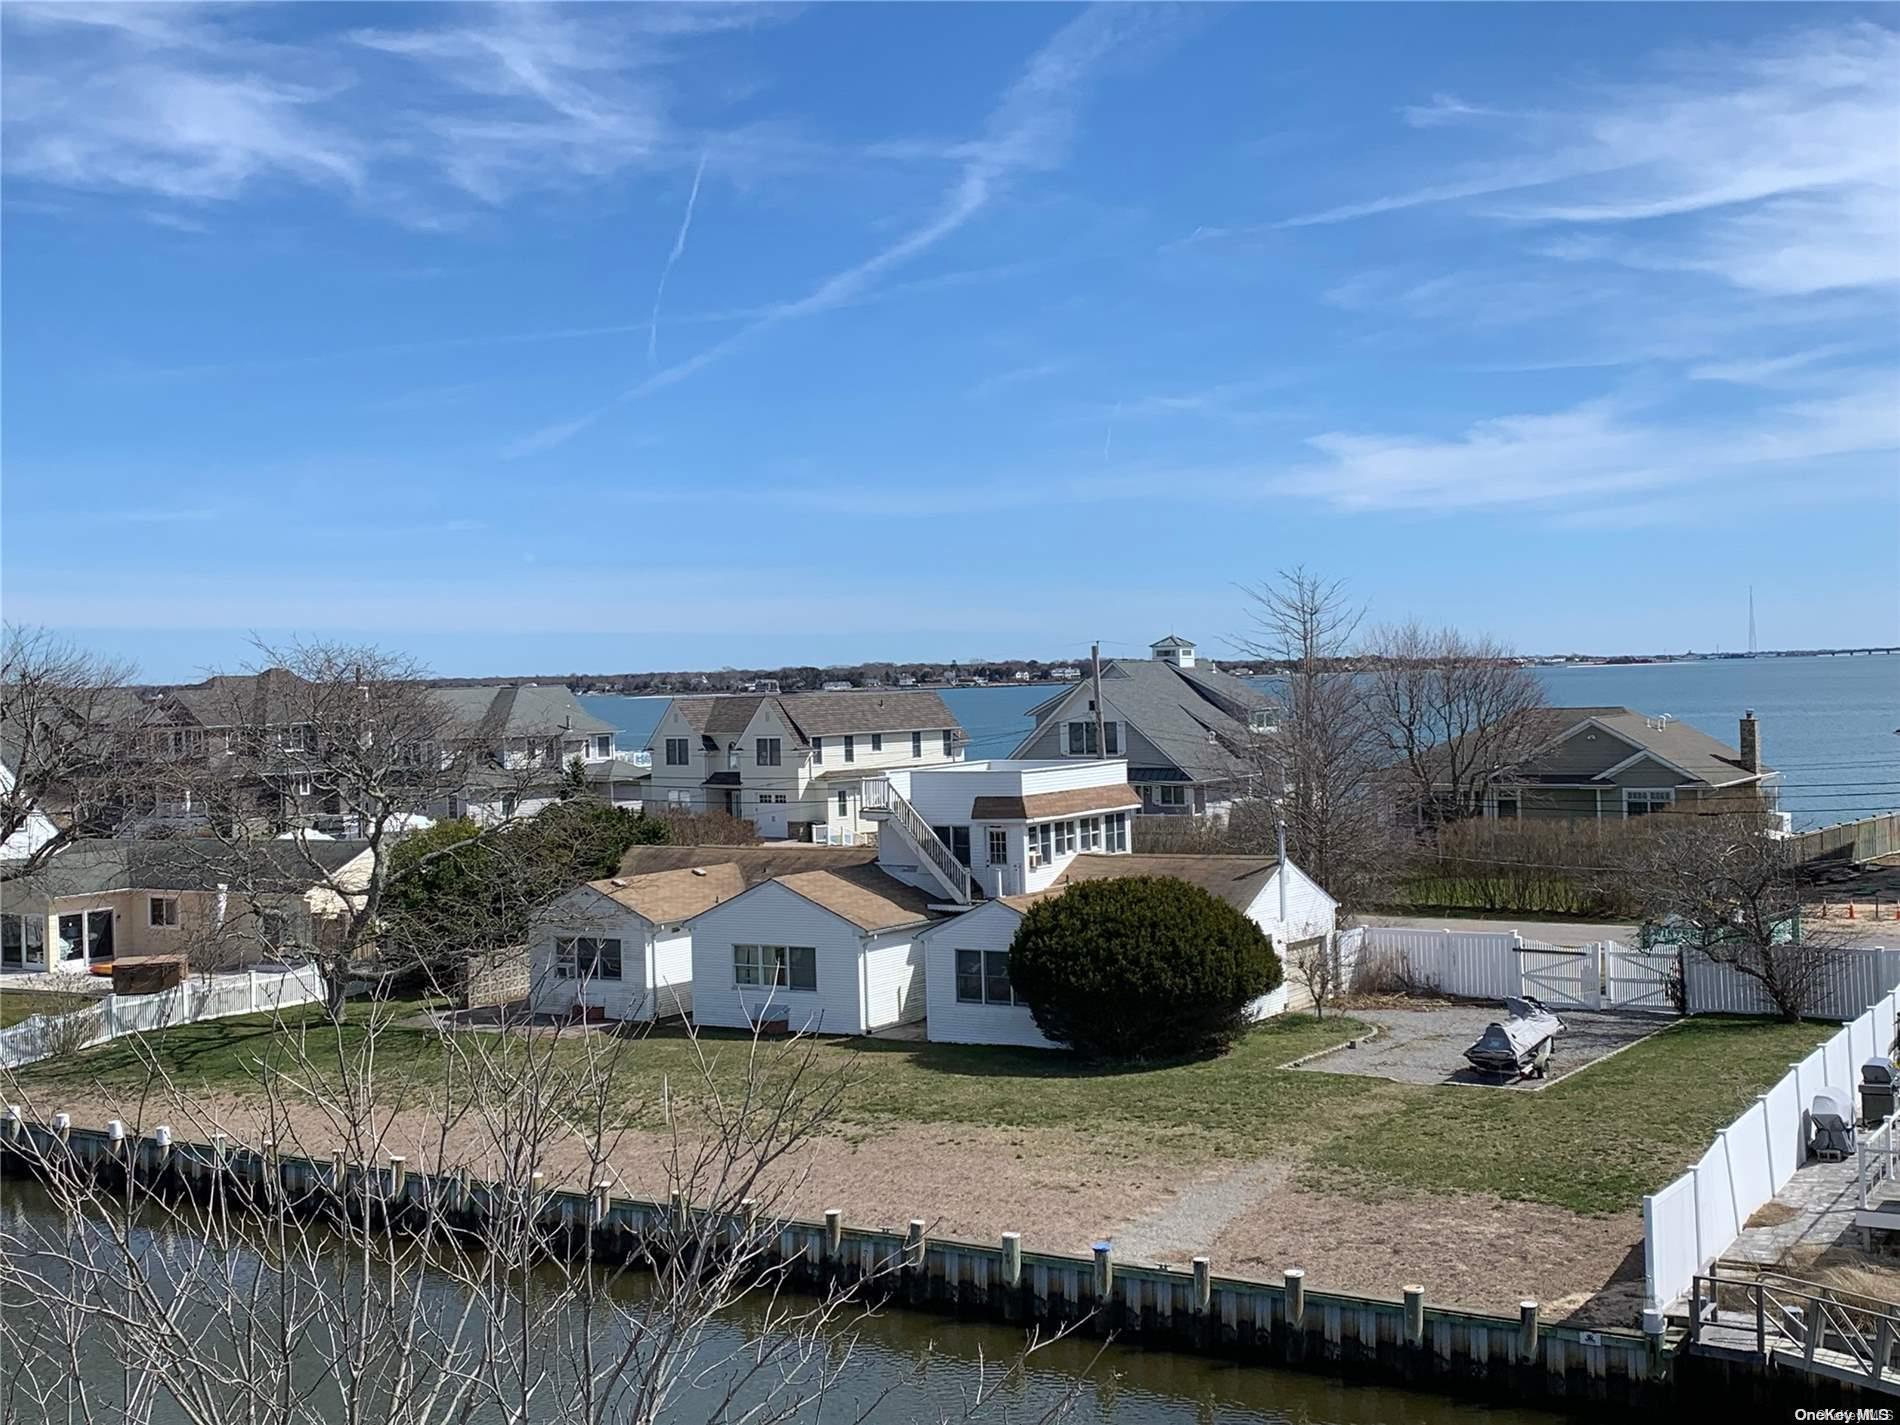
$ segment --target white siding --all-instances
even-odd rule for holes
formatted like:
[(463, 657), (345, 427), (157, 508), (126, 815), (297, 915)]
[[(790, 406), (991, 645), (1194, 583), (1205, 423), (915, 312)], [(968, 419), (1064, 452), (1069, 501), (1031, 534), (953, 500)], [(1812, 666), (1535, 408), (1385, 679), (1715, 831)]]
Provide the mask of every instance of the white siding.
[(925, 1013), (925, 993), (920, 973), (922, 950), (909, 930), (870, 938), (863, 955), (865, 999), (869, 1012), (868, 1030), (876, 1030), (898, 1023), (921, 1020)]
[[(863, 939), (856, 926), (774, 882), (764, 882), (694, 918), (686, 927), (691, 932), (695, 1022), (704, 1026), (748, 1028), (764, 1009), (785, 1007), (792, 1029), (838, 1034), (863, 1033), (861, 958)], [(734, 944), (811, 945), (816, 951), (817, 991), (795, 991), (781, 987), (741, 987), (734, 983), (733, 948)]]
[(684, 926), (667, 926), (655, 932), (651, 944), (652, 977), (655, 989), (655, 1018), (690, 1011), (693, 1003), (693, 981), (692, 936)]
[[(643, 1020), (653, 1018), (654, 1004), (648, 979), (650, 924), (639, 915), (589, 887), (581, 887), (558, 900), (535, 924), (530, 945), (529, 1005), (537, 1012), (559, 1014), (571, 1011), (579, 1003), (599, 1007), (608, 1019)], [(558, 978), (554, 973), (555, 941), (562, 936), (617, 938), (621, 943), (622, 978), (617, 981), (600, 979), (578, 980)], [(684, 990), (690, 999), (690, 975)]]
[(962, 1003), (956, 999), (955, 954), (957, 950), (1008, 950), (1022, 917), (1011, 907), (993, 901), (933, 928), (922, 936), (928, 1000), (927, 1038), (936, 1042), (1010, 1045), (1041, 1048), (1059, 1048), (1040, 1032), (1028, 1007)]
[[(1312, 998), (1287, 961), (1287, 946), (1293, 942), (1335, 932), (1337, 903), (1295, 865), (1287, 863), (1270, 877), (1245, 913), (1273, 939), (1275, 953), (1280, 957), (1284, 978), (1281, 987), (1251, 1004), (1248, 1011), (1255, 1019), (1264, 1019), (1288, 1010), (1311, 1007)], [(1284, 924), (1280, 921), (1279, 892), (1280, 876), (1287, 876), (1287, 918)]]

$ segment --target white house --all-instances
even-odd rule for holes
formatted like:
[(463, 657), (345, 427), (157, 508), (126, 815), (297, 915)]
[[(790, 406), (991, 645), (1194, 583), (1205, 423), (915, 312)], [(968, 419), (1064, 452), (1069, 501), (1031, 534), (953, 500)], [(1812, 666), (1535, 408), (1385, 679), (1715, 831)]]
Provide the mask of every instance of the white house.
[(690, 1011), (693, 1003), (693, 941), (685, 923), (696, 915), (742, 894), (745, 885), (738, 866), (729, 863), (591, 881), (558, 899), (538, 918), (531, 939), (528, 1005), (539, 1013), (565, 1014), (584, 1006), (611, 1020), (650, 1020)]
[(724, 695), (673, 699), (650, 738), (652, 773), (646, 797), (664, 807), (697, 812), (724, 812), (752, 822), (762, 837), (853, 844), (872, 829), (861, 813), (858, 784), (867, 774), (960, 761), (965, 738), (957, 720), (935, 691), (868, 690), (774, 696)]
[(925, 1005), (917, 933), (931, 922), (930, 896), (867, 865), (795, 872), (764, 881), (691, 919), (695, 1023), (699, 1025), (745, 1029), (757, 1024), (781, 1023), (789, 1030), (854, 1036), (923, 1018)]
[(1126, 763), (1118, 759), (1052, 760), (995, 759), (916, 769), (894, 769), (862, 780), (858, 791), (864, 815), (878, 823), (878, 865), (892, 876), (930, 891), (946, 911), (953, 914), (979, 898), (1025, 894), (1048, 887), (1076, 856), (1094, 853), (1120, 857), (1130, 850), (1132, 818), (1142, 803), (1127, 779)]
[(470, 757), (470, 767), (461, 793), (429, 809), (436, 816), (466, 816), (484, 824), (534, 814), (562, 797), (572, 763), (580, 762), (588, 795), (622, 806), (636, 806), (643, 800), (648, 770), (644, 755), (619, 750), (614, 725), (588, 712), (565, 685), (508, 684), (441, 687), (432, 695), (450, 717), (461, 747)]
[(1076, 856), (1045, 890), (993, 900), (922, 932), (928, 1005), (927, 1038), (940, 1042), (1056, 1047), (1040, 1033), (1028, 1008), (1016, 1002), (1008, 978), (1008, 952), (1023, 916), (1032, 905), (1080, 881), (1142, 875), (1175, 877), (1206, 889), (1243, 912), (1269, 935), (1289, 977), (1278, 990), (1249, 1006), (1254, 1018), (1265, 1018), (1311, 1001), (1288, 967), (1294, 945), (1334, 933), (1336, 902), (1297, 866), (1268, 857), (1184, 855), (1090, 855)]
[(54, 840), (59, 833), (55, 823), (23, 792), (16, 794), (17, 783), (15, 773), (5, 760), (0, 760), (0, 806), (6, 807), (6, 821), (14, 829), (0, 845), (0, 860), (26, 860)]

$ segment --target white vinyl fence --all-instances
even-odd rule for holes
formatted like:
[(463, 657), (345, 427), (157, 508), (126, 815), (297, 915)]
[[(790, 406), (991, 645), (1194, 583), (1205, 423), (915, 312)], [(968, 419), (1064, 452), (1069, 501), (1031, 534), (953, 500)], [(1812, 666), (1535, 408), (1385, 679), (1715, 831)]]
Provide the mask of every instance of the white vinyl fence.
[[(1900, 949), (1868, 947), (1809, 951), (1821, 969), (1806, 1011), (1809, 1018), (1847, 1020), (1900, 984)], [(1759, 980), (1691, 951), (1685, 954), (1684, 972), (1688, 1013), (1772, 1015), (1779, 1011)]]
[(219, 975), (206, 979), (188, 979), (175, 989), (142, 996), (107, 995), (82, 1008), (60, 1015), (36, 1015), (0, 1032), (0, 1068), (19, 1068), (60, 1052), (90, 1048), (127, 1034), (163, 1029), (192, 1022), (289, 1007), (323, 999), (323, 982), (314, 965), (282, 974), (251, 971)]
[(1893, 1046), (1900, 995), (1890, 986), (1872, 1005), (1804, 1059), (1718, 1135), (1696, 1166), (1644, 1201), (1646, 1308), (1661, 1310), (1690, 1290), (1693, 1276), (1728, 1250), (1751, 1215), (1783, 1189), (1806, 1157), (1805, 1114), (1816, 1092), (1825, 1087), (1848, 1093), (1852, 1102), (1863, 1061)]
[(1554, 1007), (1577, 1009), (1634, 1009), (1675, 1012), (1666, 989), (1676, 961), (1674, 950), (1654, 953), (1629, 948), (1612, 941), (1580, 947), (1561, 947), (1524, 938), (1515, 932), (1470, 932), (1366, 926), (1354, 946), (1350, 984), (1366, 985), (1381, 977), (1395, 977), (1407, 984), (1462, 998), (1491, 999), (1528, 995)]

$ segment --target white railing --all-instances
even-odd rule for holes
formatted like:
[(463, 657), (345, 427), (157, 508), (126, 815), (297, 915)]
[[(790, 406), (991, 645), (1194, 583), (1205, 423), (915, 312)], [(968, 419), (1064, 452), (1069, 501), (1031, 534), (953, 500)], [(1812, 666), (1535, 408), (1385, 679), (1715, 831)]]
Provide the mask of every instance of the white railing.
[(1879, 1204), (1877, 1198), (1870, 1203), (1869, 1188), (1877, 1188), (1883, 1182), (1893, 1183), (1897, 1159), (1900, 1155), (1900, 1145), (1896, 1145), (1895, 1118), (1887, 1117), (1878, 1127), (1857, 1136), (1856, 1155), (1858, 1206), (1863, 1211)]
[(34, 1015), (0, 1032), (0, 1068), (19, 1068), (61, 1052), (91, 1048), (127, 1034), (147, 1032), (198, 1021), (284, 1008), (323, 999), (325, 986), (315, 966), (280, 974), (249, 971), (186, 981), (174, 989), (143, 996), (104, 995), (95, 1003), (62, 1015)]
[(951, 891), (954, 899), (963, 904), (970, 902), (972, 878), (968, 868), (962, 865), (910, 802), (892, 787), (888, 778), (867, 779), (859, 783), (861, 812), (883, 812), (899, 825), (904, 833)]
[(1858, 1080), (1858, 1066), (1893, 1045), (1900, 992), (1890, 990), (1790, 1070), (1729, 1126), (1718, 1131), (1712, 1147), (1687, 1172), (1644, 1200), (1646, 1307), (1659, 1310), (1691, 1291), (1694, 1277), (1728, 1250), (1752, 1215), (1784, 1188), (1807, 1157), (1806, 1112), (1817, 1092), (1827, 1087), (1853, 1098)]
[(649, 768), (652, 766), (652, 754), (650, 750), (627, 751), (618, 749), (614, 754), (613, 760), (625, 761), (637, 766)]

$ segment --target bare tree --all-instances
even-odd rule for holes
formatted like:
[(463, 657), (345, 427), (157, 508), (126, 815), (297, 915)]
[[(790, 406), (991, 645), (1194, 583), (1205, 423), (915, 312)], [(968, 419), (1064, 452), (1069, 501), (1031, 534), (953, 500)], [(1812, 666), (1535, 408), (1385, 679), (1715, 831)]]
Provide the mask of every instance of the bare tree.
[(1334, 939), (1329, 935), (1322, 935), (1295, 942), (1286, 947), (1286, 957), (1291, 968), (1305, 985), (1312, 1000), (1315, 1017), (1323, 1020), (1326, 1009), (1336, 1001), (1346, 988), (1344, 970)]
[(1783, 1018), (1794, 1022), (1812, 1010), (1826, 981), (1832, 953), (1844, 948), (1841, 939), (1810, 931), (1795, 939), (1800, 922), (1801, 882), (1771, 819), (1757, 812), (1700, 812), (1685, 810), (1649, 816), (1614, 845), (1626, 891), (1650, 921), (1679, 939), (1685, 956), (1699, 955), (1757, 982)]
[(1350, 658), (1363, 611), (1342, 585), (1297, 567), (1250, 591), (1256, 633), (1243, 647), (1249, 656), (1279, 664), (1284, 682), (1277, 731), (1261, 737), (1256, 746), (1263, 785), (1285, 819), (1288, 853), (1347, 910), (1367, 903), (1394, 868), (1402, 844), (1383, 803), (1382, 736)]
[(1552, 735), (1541, 684), (1507, 649), (1490, 640), (1468, 638), (1455, 631), (1411, 623), (1379, 630), (1368, 643), (1367, 697), (1396, 773), (1425, 824), (1482, 814), (1488, 791)]
[[(487, 1419), (572, 1425), (659, 1421), (692, 1394), (693, 1417), (739, 1422), (884, 1419), (885, 1393), (838, 1390), (852, 1363), (853, 1330), (895, 1264), (800, 1295), (776, 1249), (800, 1180), (799, 1151), (834, 1118), (850, 1070), (822, 1070), (810, 1040), (692, 1045), (691, 1073), (631, 1098), (618, 1073), (633, 1041), (599, 1033), (448, 1033), (427, 1065), (407, 1069), (393, 1050), (399, 1006), (386, 1005), (351, 1027), (285, 1021), (254, 1062), (247, 1135), (227, 1103), (216, 1116), (168, 1076), (162, 1044), (148, 1056), (145, 1083), (114, 1106), (135, 1132), (163, 1120), (200, 1145), (233, 1130), (230, 1163), (248, 1163), (249, 1186), (219, 1178), (208, 1191), (178, 1191), (135, 1171), (116, 1183), (38, 1139), (27, 1145), (53, 1212), (10, 1215), (0, 1230), (0, 1350), (8, 1361), (0, 1417), (139, 1425), (178, 1418), (199, 1425), (354, 1425), (398, 1419), (420, 1425)], [(631, 1158), (623, 1140), (629, 1120), (659, 1124), (662, 1209), (621, 1237), (549, 1213), (548, 1188), (565, 1180), (608, 1202)], [(1006, 1373), (982, 1370), (957, 1419), (981, 1415)], [(291, 1156), (334, 1165), (312, 1183), (282, 1173)], [(1036, 1418), (1053, 1420), (1074, 1400), (1073, 1390)]]
[(9, 624), (0, 633), (0, 884), (35, 873), (76, 837), (110, 832), (134, 801), (142, 781), (132, 749), (139, 736), (144, 706), (131, 685), (128, 666), (90, 653), (45, 631)]
[[(221, 742), (195, 767), (196, 796), (211, 834), (205, 869), (253, 912), (260, 930), (291, 929), (266, 904), (291, 881), (301, 882), (325, 910), (321, 932), (302, 939), (294, 948), (313, 957), (324, 978), (330, 1015), (340, 1017), (347, 986), (375, 960), (393, 880), (492, 837), (515, 819), (514, 809), (535, 781), (532, 769), (503, 767), (485, 758), (475, 729), (460, 720), (454, 707), (425, 685), (426, 669), (404, 656), (369, 646), (311, 643), (262, 651), (266, 665), (250, 676), (216, 680), (223, 704), (209, 716), (225, 729)], [(489, 797), (509, 811), (432, 850), (429, 858), (398, 863), (394, 852), (402, 836), (454, 803), (479, 774)], [(345, 858), (309, 830), (319, 819), (330, 821), (354, 847)]]

